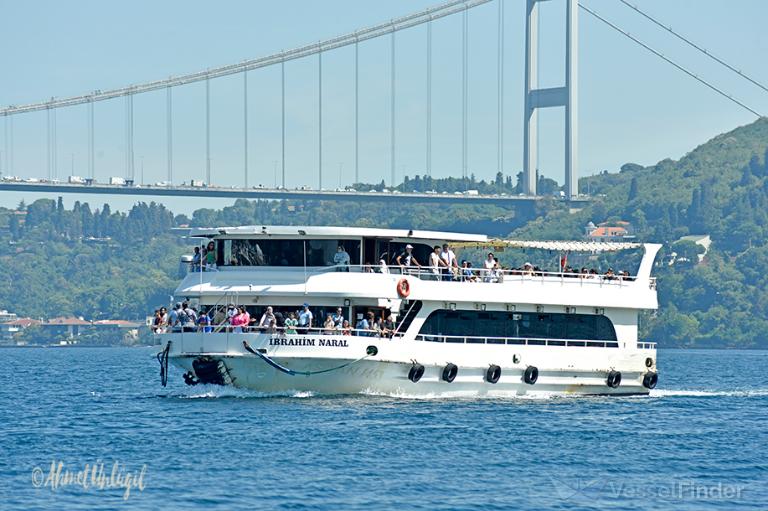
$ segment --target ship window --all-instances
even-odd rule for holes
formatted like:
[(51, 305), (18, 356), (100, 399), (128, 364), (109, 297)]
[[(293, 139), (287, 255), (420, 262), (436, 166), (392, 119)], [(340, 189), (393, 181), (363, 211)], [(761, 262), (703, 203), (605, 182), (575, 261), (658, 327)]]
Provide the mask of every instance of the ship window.
[(324, 240), (312, 239), (306, 240), (254, 239), (228, 239), (218, 244), (217, 265), (222, 266), (283, 266), (300, 267), (305, 265), (305, 256), (304, 251), (306, 245), (306, 266), (329, 266), (334, 264), (334, 256), (339, 245), (343, 246), (350, 257), (350, 264), (359, 265), (360, 240)]
[(613, 325), (609, 319), (602, 315), (547, 313), (506, 312), (502, 311), (437, 310), (430, 314), (421, 329), (420, 335), (440, 335), (465, 337), (484, 337), (542, 339), (566, 339), (616, 341), (616, 334)]

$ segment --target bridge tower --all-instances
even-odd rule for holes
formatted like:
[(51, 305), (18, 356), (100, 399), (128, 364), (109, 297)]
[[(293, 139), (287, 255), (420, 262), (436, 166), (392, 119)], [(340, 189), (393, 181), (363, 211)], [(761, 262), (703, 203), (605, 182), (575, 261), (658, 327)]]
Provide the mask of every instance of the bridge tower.
[(565, 196), (569, 199), (578, 195), (577, 163), (577, 144), (578, 138), (577, 111), (578, 95), (577, 80), (578, 58), (578, 18), (579, 0), (566, 0), (566, 26), (565, 85), (561, 87), (545, 88), (538, 88), (537, 77), (538, 62), (537, 27), (539, 3), (550, 0), (527, 0), (526, 35), (524, 133), (524, 159), (523, 180), (526, 194), (535, 196), (537, 187), (536, 176), (538, 165), (537, 157), (538, 141), (537, 136), (538, 108), (565, 106)]

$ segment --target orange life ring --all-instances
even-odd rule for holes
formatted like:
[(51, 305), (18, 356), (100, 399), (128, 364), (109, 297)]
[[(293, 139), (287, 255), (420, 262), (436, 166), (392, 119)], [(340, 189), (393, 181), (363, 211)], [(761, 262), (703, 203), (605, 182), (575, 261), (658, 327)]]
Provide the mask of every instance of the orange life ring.
[(404, 277), (398, 281), (397, 286), (397, 291), (398, 295), (402, 298), (407, 298), (410, 293), (410, 285), (408, 281)]

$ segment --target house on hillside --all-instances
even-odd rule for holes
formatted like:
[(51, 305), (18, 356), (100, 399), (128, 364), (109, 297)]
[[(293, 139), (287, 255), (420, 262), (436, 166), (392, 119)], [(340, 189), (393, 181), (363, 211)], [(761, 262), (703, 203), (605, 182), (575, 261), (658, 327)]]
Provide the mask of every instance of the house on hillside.
[(45, 331), (51, 335), (67, 339), (67, 341), (62, 341), (63, 344), (74, 343), (75, 338), (79, 336), (83, 327), (90, 326), (91, 322), (85, 320), (81, 317), (56, 317), (42, 323), (40, 325)]
[(585, 240), (596, 242), (619, 242), (634, 241), (636, 237), (633, 229), (630, 223), (625, 221), (618, 221), (614, 222), (603, 222), (597, 225), (590, 221), (585, 227)]
[(40, 325), (41, 322), (37, 320), (29, 318), (19, 318), (14, 320), (0, 322), (0, 344), (14, 344), (18, 343), (14, 340), (14, 336), (28, 327)]

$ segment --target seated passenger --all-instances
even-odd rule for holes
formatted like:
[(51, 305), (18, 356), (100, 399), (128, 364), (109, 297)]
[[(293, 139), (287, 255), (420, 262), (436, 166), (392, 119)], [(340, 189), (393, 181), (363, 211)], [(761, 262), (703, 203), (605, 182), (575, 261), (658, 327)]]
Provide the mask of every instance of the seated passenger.
[(464, 260), (462, 262), (462, 280), (469, 282), (474, 282), (477, 280), (472, 267), (471, 262)]
[(383, 274), (389, 274), (389, 270), (386, 261), (387, 254), (385, 253), (380, 256), (379, 261), (379, 272)]
[(381, 336), (384, 337), (392, 338), (395, 332), (395, 326), (392, 315), (390, 313), (385, 320), (381, 324)]
[(608, 268), (608, 269), (604, 275), (604, 279), (607, 280), (614, 280), (617, 278), (616, 277), (612, 268)]

